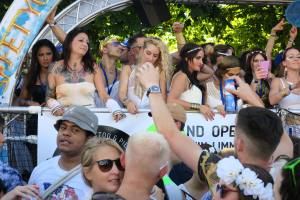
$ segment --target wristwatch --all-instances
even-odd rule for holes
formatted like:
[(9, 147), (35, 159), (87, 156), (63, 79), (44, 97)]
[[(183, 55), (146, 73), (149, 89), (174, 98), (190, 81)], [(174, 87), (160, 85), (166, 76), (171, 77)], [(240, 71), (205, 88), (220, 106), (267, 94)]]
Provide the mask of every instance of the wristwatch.
[(149, 87), (147, 91), (146, 96), (148, 97), (150, 93), (161, 93), (161, 91), (160, 87), (156, 85), (153, 85)]

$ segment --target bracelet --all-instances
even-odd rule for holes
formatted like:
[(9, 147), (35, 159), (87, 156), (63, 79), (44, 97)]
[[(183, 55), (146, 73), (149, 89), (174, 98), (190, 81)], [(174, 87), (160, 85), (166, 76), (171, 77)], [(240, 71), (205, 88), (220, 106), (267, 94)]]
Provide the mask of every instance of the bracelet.
[(49, 23), (49, 26), (52, 27), (56, 26), (57, 22), (55, 20), (53, 23)]
[(191, 103), (190, 108), (190, 109), (195, 110), (199, 110), (200, 108), (200, 104), (196, 103)]

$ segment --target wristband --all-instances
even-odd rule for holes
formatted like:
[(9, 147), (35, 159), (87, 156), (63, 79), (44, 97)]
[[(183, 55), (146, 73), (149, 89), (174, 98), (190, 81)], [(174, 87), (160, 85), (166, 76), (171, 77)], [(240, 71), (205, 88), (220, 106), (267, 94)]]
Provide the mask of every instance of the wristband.
[(107, 100), (106, 103), (106, 107), (108, 108), (109, 112), (111, 112), (113, 115), (114, 116), (118, 114), (123, 114), (121, 115), (125, 114), (123, 113), (120, 106), (119, 105), (114, 99), (111, 98)]

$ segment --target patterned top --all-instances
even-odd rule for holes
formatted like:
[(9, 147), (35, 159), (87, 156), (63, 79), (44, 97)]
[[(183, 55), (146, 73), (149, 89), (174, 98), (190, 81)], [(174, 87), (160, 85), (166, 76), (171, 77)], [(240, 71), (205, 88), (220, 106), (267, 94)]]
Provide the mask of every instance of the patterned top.
[(1, 161), (0, 162), (0, 178), (3, 182), (8, 192), (15, 188), (16, 186), (20, 186), (24, 185), (23, 182), (22, 178), (18, 171), (16, 169), (12, 168), (6, 164)]

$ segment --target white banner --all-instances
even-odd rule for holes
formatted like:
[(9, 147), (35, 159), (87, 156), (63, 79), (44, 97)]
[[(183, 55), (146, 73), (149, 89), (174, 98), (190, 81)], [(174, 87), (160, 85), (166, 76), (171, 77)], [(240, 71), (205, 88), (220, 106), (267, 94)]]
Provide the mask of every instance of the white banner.
[[(202, 115), (198, 113), (188, 112), (187, 115), (187, 120), (185, 128), (185, 133), (197, 143), (208, 143), (212, 145), (217, 149), (233, 147), (233, 142), (235, 127), (234, 123), (236, 115), (234, 114), (229, 114), (224, 118), (223, 116), (216, 114), (214, 121), (206, 121)], [(99, 122), (98, 135), (104, 137), (108, 137), (115, 140), (125, 148), (127, 144), (127, 133), (129, 136), (135, 133), (150, 131), (154, 131), (155, 127), (153, 123), (152, 117), (149, 117), (148, 112), (145, 112), (134, 115), (126, 113), (127, 117), (124, 119), (118, 122), (113, 121), (111, 113), (103, 112), (94, 112), (98, 116)], [(56, 147), (56, 138), (57, 132), (53, 126), (58, 118), (51, 115), (50, 112), (43, 112), (38, 119), (38, 163), (53, 156)]]
[(3, 18), (0, 25), (0, 98), (0, 106), (6, 106), (9, 104), (12, 97), (16, 80), (16, 73), (23, 60), (23, 59), (29, 48), (33, 40), (39, 31), (43, 24), (48, 14), (61, 0), (15, 0), (13, 2)]

